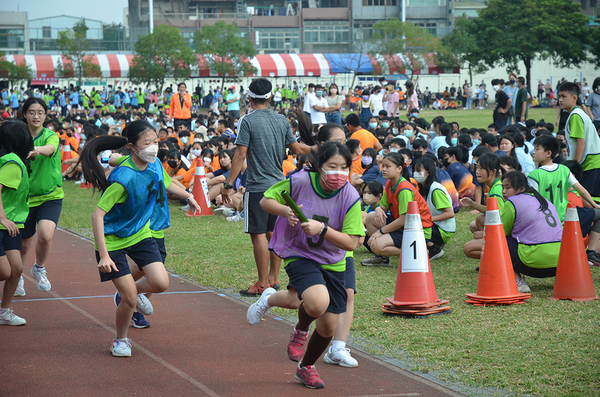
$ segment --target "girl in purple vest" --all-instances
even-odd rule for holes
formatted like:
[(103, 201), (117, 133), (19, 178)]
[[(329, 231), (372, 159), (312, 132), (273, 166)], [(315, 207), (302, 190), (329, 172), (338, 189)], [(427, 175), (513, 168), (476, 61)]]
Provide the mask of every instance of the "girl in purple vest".
[(508, 173), (504, 178), (502, 184), (502, 193), (505, 200), (505, 204), (501, 212), (501, 217), (505, 232), (514, 272), (520, 292), (529, 294), (530, 290), (521, 274), (537, 278), (555, 277), (562, 235), (562, 227), (554, 205), (541, 196), (535, 189), (528, 185), (527, 177), (520, 172), (514, 171)]
[[(308, 332), (310, 324), (316, 320), (316, 328), (310, 339), (296, 371), (296, 378), (310, 388), (323, 388), (324, 384), (313, 365), (328, 346), (336, 329), (339, 314), (346, 311), (347, 293), (345, 287), (344, 274), (347, 254), (358, 246), (360, 237), (364, 235), (361, 217), (361, 210), (358, 192), (347, 182), (352, 160), (349, 151), (343, 144), (336, 142), (327, 142), (319, 148), (313, 168), (307, 172), (299, 172), (273, 186), (265, 194), (260, 206), (266, 211), (279, 216), (269, 248), (285, 261), (285, 268), (290, 280), (288, 291), (277, 292), (272, 288), (266, 289), (259, 300), (248, 309), (247, 320), (250, 325), (256, 325), (271, 307), (298, 308), (298, 320), (296, 330)], [(290, 193), (291, 197), (301, 208), (309, 222), (301, 223), (280, 196), (284, 190)]]

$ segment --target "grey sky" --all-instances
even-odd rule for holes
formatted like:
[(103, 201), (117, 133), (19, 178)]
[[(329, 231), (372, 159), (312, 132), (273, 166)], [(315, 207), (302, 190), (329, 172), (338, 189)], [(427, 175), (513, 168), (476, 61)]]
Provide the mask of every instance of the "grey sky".
[(116, 22), (117, 23), (123, 23), (123, 9), (127, 7), (129, 0), (103, 0), (99, 1), (81, 0), (0, 0), (0, 11), (27, 11), (29, 19), (35, 19), (60, 15), (65, 15), (100, 20), (106, 23)]

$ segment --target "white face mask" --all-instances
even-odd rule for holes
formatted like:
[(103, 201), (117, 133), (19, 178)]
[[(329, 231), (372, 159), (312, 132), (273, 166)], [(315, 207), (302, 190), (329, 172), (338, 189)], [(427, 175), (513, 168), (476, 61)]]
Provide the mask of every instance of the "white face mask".
[(427, 177), (424, 172), (414, 172), (413, 175), (414, 179), (418, 182), (416, 183), (424, 183), (427, 178)]
[(499, 85), (495, 85), (492, 87), (495, 92), (497, 92), (500, 88), (500, 86)]
[(203, 160), (204, 163), (207, 164), (211, 164), (212, 162), (212, 160), (210, 158), (206, 157), (204, 157)]
[(193, 149), (191, 150), (192, 154), (196, 157), (199, 157), (201, 153), (201, 149)]
[(158, 145), (154, 144), (153, 144), (142, 150), (141, 151), (138, 147), (139, 152), (138, 153), (138, 157), (142, 160), (148, 163), (153, 163), (155, 162), (158, 151), (159, 150)]
[(189, 140), (189, 138), (187, 137), (182, 137), (181, 140), (182, 143), (187, 144)]

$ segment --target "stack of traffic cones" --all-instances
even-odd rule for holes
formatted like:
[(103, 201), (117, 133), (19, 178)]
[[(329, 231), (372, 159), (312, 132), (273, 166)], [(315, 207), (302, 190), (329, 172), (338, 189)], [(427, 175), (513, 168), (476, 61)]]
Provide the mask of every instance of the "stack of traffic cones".
[(213, 215), (212, 212), (208, 189), (208, 186), (206, 181), (204, 164), (202, 159), (198, 159), (197, 168), (196, 166), (194, 184), (192, 193), (195, 199), (198, 203), (201, 209), (200, 212), (195, 211), (190, 207), (189, 211), (186, 215), (191, 217), (196, 216), (204, 216)]
[(499, 305), (522, 304), (532, 294), (519, 293), (501, 219), (496, 198), (492, 197), (488, 199), (485, 217), (484, 240), (481, 256), (477, 294), (465, 294), (470, 299), (465, 302), (478, 306), (494, 306)]
[(417, 202), (412, 200), (408, 205), (403, 235), (402, 249), (394, 298), (387, 298), (389, 303), (383, 305), (383, 313), (408, 317), (424, 317), (435, 314), (446, 314), (450, 313), (451, 306), (444, 306), (450, 301), (438, 299), (432, 274), (427, 249)]
[(558, 262), (553, 293), (552, 299), (556, 300), (560, 299), (564, 299), (576, 301), (589, 301), (599, 299), (596, 294), (586, 253), (578, 216), (577, 208), (569, 202), (565, 218)]

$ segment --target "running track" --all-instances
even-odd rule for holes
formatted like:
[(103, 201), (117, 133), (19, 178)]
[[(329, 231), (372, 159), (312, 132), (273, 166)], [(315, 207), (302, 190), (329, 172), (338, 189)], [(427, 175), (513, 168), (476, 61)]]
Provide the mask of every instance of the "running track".
[(45, 293), (39, 291), (29, 273), (31, 263), (26, 264), (25, 281), (26, 296), (15, 300), (12, 306), (16, 314), (27, 319), (27, 325), (20, 327), (0, 326), (0, 349), (2, 381), (0, 385), (0, 396), (130, 396), (282, 396), (291, 397), (312, 394), (323, 396), (389, 397), (402, 396), (462, 396), (456, 392), (356, 350), (352, 353), (359, 361), (359, 368), (349, 369), (326, 364), (321, 359), (315, 364), (327, 387), (319, 391), (307, 389), (294, 378), (296, 364), (288, 359), (285, 352), (292, 325), (269, 316), (252, 328), (246, 322), (247, 304), (172, 275), (168, 293), (155, 295), (152, 301), (156, 312), (147, 318), (153, 326), (141, 330), (130, 328), (129, 336), (133, 341), (132, 358), (114, 358), (108, 350), (114, 334), (115, 309), (112, 300), (114, 289), (111, 283), (100, 283), (92, 243), (64, 230), (58, 230), (55, 235), (52, 252), (48, 261), (48, 272), (53, 290)]

